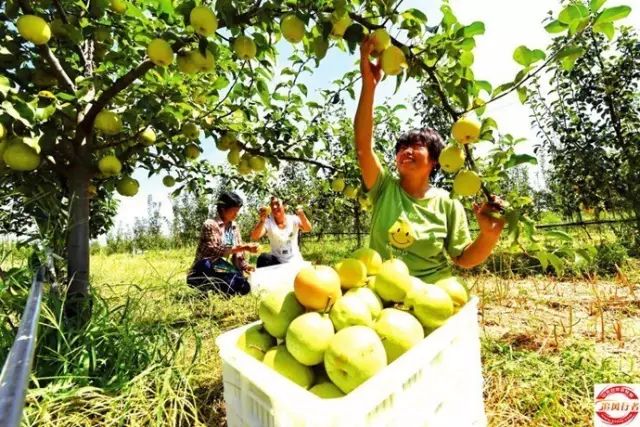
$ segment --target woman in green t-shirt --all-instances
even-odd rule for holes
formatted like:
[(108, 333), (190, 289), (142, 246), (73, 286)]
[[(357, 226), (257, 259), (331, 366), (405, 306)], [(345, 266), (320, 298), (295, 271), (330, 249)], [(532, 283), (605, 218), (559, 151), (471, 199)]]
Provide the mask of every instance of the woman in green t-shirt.
[(480, 230), (475, 240), (471, 239), (465, 212), (459, 201), (450, 198), (448, 192), (430, 185), (430, 177), (439, 167), (438, 158), (444, 144), (440, 135), (433, 129), (413, 130), (402, 136), (396, 143), (396, 164), (400, 179), (394, 177), (383, 168), (373, 149), (373, 108), (375, 89), (382, 76), (380, 65), (371, 63), (372, 41), (366, 38), (361, 47), (361, 59), (362, 89), (354, 122), (356, 152), (364, 184), (374, 204), (371, 229), (370, 246), (387, 259), (393, 256), (402, 259), (408, 266), (411, 274), (429, 283), (451, 275), (450, 264), (445, 255), (446, 252), (455, 264), (464, 268), (471, 268), (485, 261), (497, 243), (504, 225), (504, 219), (488, 215), (501, 207), (501, 200), (494, 196), (491, 202), (473, 206)]

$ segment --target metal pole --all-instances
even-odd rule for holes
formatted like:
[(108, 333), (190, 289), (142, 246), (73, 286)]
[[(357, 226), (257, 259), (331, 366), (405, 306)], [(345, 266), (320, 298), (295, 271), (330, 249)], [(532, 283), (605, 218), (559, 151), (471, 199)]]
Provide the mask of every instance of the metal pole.
[(35, 349), (37, 331), (46, 267), (42, 265), (34, 276), (30, 291), (21, 320), (17, 335), (0, 375), (0, 427), (18, 427), (21, 421), (24, 403)]

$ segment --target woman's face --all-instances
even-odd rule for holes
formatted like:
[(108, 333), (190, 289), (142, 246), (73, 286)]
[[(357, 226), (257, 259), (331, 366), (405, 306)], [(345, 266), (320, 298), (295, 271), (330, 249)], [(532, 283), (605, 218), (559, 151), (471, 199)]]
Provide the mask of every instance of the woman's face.
[(283, 215), (284, 215), (285, 211), (284, 206), (281, 200), (275, 197), (271, 199), (270, 204), (272, 215), (275, 217), (279, 217)]
[(435, 160), (430, 159), (428, 148), (424, 145), (420, 143), (414, 143), (408, 145), (402, 146), (396, 155), (396, 164), (399, 174), (402, 176), (410, 175), (419, 173), (421, 175), (425, 173), (430, 174), (434, 166)]
[(223, 222), (228, 223), (234, 221), (237, 217), (239, 213), (240, 209), (240, 207), (229, 207), (227, 208), (223, 208), (221, 211), (221, 218)]

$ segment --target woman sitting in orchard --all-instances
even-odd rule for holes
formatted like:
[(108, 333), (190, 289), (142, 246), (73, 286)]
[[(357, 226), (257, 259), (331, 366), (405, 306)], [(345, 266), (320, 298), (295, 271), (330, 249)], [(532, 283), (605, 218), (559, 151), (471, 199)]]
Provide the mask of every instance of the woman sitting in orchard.
[[(220, 195), (216, 205), (216, 217), (205, 221), (202, 227), (200, 239), (196, 252), (195, 259), (187, 278), (187, 284), (202, 290), (213, 290), (230, 295), (244, 295), (250, 292), (250, 286), (244, 274), (255, 270), (248, 264), (243, 256), (244, 252), (257, 253), (258, 245), (253, 243), (243, 244), (241, 238), (239, 229), (234, 221), (238, 215), (243, 203), (242, 199), (235, 192), (225, 192)], [(231, 263), (226, 259), (230, 257)]]
[(430, 185), (430, 178), (439, 168), (438, 158), (444, 145), (441, 136), (433, 129), (413, 130), (401, 136), (395, 146), (396, 162), (399, 178), (392, 176), (381, 164), (373, 149), (373, 108), (375, 89), (382, 76), (380, 65), (372, 63), (369, 58), (373, 48), (371, 39), (366, 39), (361, 46), (361, 60), (362, 88), (354, 123), (356, 153), (364, 184), (373, 203), (372, 219), (370, 237), (370, 247), (380, 253), (385, 260), (395, 256), (405, 262), (411, 274), (430, 284), (452, 275), (451, 267), (445, 256), (445, 251), (455, 264), (464, 268), (471, 268), (486, 260), (497, 243), (505, 222), (503, 218), (494, 218), (491, 213), (502, 208), (500, 199), (492, 195), (491, 202), (481, 205), (473, 204), (480, 230), (479, 235), (472, 242), (464, 209), (458, 200), (451, 199), (446, 191)]
[(251, 239), (257, 241), (266, 234), (270, 242), (271, 250), (269, 254), (264, 253), (259, 256), (257, 262), (257, 268), (273, 265), (302, 260), (302, 256), (298, 244), (298, 231), (309, 232), (313, 229), (301, 206), (297, 207), (295, 215), (286, 214), (286, 206), (277, 196), (271, 196), (269, 207), (262, 207), (259, 211), (259, 218), (258, 222), (251, 233)]

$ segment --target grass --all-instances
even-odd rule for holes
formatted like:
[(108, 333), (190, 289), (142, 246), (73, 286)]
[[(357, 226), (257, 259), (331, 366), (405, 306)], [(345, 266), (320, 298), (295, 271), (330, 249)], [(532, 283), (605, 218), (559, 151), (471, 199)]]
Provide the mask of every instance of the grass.
[[(96, 297), (93, 320), (83, 331), (66, 330), (54, 303), (44, 311), (36, 379), (28, 393), (24, 424), (33, 426), (225, 426), (221, 370), (215, 339), (219, 333), (257, 319), (257, 302), (253, 296), (228, 298), (212, 294), (201, 294), (185, 286), (184, 278), (193, 256), (193, 248), (138, 254), (96, 255), (92, 257), (92, 281)], [(637, 271), (627, 271), (627, 281), (565, 282), (543, 277), (507, 280), (497, 275), (483, 274), (468, 277), (468, 281), (482, 301), (480, 312), (484, 368), (486, 409), (492, 426), (591, 426), (593, 384), (603, 382), (640, 383), (638, 324), (640, 310), (638, 286), (628, 283)], [(331, 264), (348, 254), (356, 245), (352, 240), (345, 243), (307, 240), (302, 248), (306, 258)], [(616, 333), (615, 322), (624, 325), (622, 334)]]

